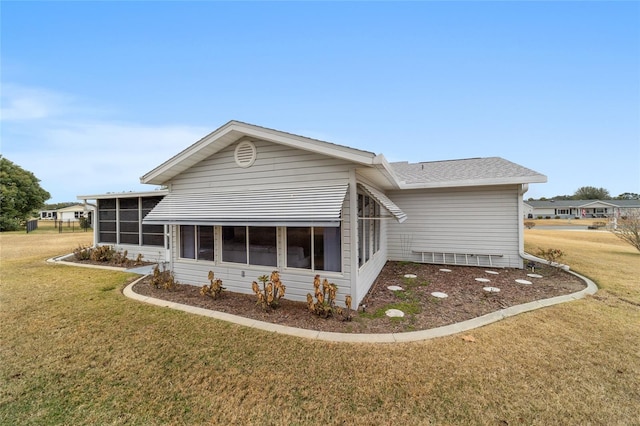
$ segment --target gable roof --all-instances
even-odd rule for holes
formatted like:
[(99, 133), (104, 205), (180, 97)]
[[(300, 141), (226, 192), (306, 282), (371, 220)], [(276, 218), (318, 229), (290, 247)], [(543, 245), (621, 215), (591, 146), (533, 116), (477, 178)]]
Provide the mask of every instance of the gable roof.
[(203, 138), (141, 177), (140, 182), (161, 185), (196, 164), (239, 140), (245, 137), (251, 137), (333, 157), (349, 161), (361, 165), (376, 168), (391, 184), (395, 184), (396, 179), (384, 156), (370, 152), (280, 131), (238, 121), (232, 120)]
[(405, 189), (416, 188), (423, 188), (509, 184), (542, 183), (547, 181), (546, 176), (532, 170), (499, 157), (488, 157), (486, 158), (476, 158), (416, 163), (398, 162), (391, 163), (391, 167), (402, 181), (401, 187)]
[(383, 155), (344, 146), (242, 122), (232, 120), (203, 138), (141, 177), (141, 183), (161, 185), (203, 160), (245, 137), (255, 138), (352, 162), (360, 167), (358, 172), (382, 188), (389, 189), (433, 188), (488, 185), (537, 183), (547, 182), (546, 176), (532, 170), (498, 157), (416, 163), (401, 162), (389, 163)]

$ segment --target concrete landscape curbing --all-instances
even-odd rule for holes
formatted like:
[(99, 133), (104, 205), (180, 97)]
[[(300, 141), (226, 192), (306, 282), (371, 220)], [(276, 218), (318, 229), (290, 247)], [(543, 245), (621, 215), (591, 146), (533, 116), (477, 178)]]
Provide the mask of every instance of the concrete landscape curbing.
[[(260, 321), (240, 316), (168, 301), (138, 294), (133, 291), (133, 287), (136, 283), (145, 278), (146, 274), (125, 287), (122, 293), (128, 298), (153, 305), (182, 311), (257, 329), (303, 338), (333, 342), (358, 343), (391, 343), (420, 341), (452, 335), (488, 325), (501, 320), (530, 311), (558, 304), (577, 300), (596, 293), (598, 289), (595, 283), (586, 277), (569, 270), (568, 272), (576, 276), (585, 282), (587, 288), (574, 293), (513, 306), (478, 317), (457, 323), (425, 330), (397, 333), (368, 334), (327, 332), (303, 329)], [(47, 262), (76, 266), (115, 270), (140, 274), (143, 270), (136, 268), (129, 269), (91, 265), (87, 265), (63, 261), (68, 255), (47, 259)]]

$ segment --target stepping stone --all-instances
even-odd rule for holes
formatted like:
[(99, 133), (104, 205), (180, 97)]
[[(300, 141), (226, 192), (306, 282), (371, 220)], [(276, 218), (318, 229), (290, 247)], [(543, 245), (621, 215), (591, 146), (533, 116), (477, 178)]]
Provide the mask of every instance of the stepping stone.
[(388, 286), (387, 288), (392, 291), (399, 291), (403, 290), (403, 288), (399, 286), (393, 285), (392, 286)]
[(404, 317), (404, 315), (405, 315), (403, 311), (396, 309), (390, 309), (385, 312), (385, 314), (389, 317)]
[(514, 281), (520, 284), (529, 285), (533, 284), (532, 283), (532, 282), (527, 280), (521, 279), (517, 279)]
[(483, 290), (487, 292), (494, 293), (500, 292), (500, 290), (499, 288), (488, 286), (490, 287), (483, 287)]
[(499, 273), (495, 271), (486, 270), (485, 272), (489, 274), (496, 275), (500, 274)]
[(529, 277), (536, 278), (543, 278), (543, 276), (538, 274), (530, 273), (526, 275)]
[(490, 279), (484, 278), (475, 278), (476, 281), (481, 282), (485, 282), (483, 283), (490, 282)]
[(404, 278), (413, 279), (417, 278), (417, 275), (413, 274), (406, 274), (405, 273)]
[(433, 292), (430, 294), (434, 297), (439, 298), (446, 298), (449, 296), (445, 293), (441, 292)]
[(444, 268), (440, 269), (439, 270), (439, 271), (444, 272), (453, 272), (449, 269)]

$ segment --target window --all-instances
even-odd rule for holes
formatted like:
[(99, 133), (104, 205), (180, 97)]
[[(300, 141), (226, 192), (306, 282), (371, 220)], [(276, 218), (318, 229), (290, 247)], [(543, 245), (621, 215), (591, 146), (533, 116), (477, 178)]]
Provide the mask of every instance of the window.
[(363, 194), (358, 194), (358, 237), (359, 243), (358, 248), (359, 266), (362, 266), (370, 260), (372, 256), (380, 250), (380, 205), (372, 198)]
[(180, 236), (180, 257), (186, 259), (192, 259), (212, 261), (214, 260), (214, 247), (213, 226), (208, 226), (181, 225), (179, 230)]
[(286, 258), (288, 267), (337, 272), (341, 272), (341, 252), (340, 227), (286, 227), (287, 243), (287, 253)]
[(253, 265), (270, 266), (277, 266), (277, 248), (276, 227), (252, 227), (238, 226), (232, 227), (222, 226), (222, 260), (226, 262), (241, 263)]
[[(142, 245), (155, 246), (164, 246), (164, 225), (148, 225), (142, 224)], [(144, 197), (142, 200), (142, 218), (144, 219), (147, 215), (160, 201), (163, 197)]]
[(119, 234), (119, 242), (122, 244), (139, 244), (139, 212), (138, 210), (139, 202), (138, 198), (123, 198), (118, 200), (119, 202), (119, 219), (120, 223)]
[(100, 243), (117, 243), (116, 224), (116, 199), (102, 199), (98, 201), (98, 222), (99, 228), (98, 239)]

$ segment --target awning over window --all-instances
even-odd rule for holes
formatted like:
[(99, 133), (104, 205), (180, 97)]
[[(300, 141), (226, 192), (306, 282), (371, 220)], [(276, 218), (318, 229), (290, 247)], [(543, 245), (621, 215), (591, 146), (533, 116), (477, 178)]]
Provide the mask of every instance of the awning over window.
[(143, 224), (180, 224), (221, 225), (239, 226), (243, 225), (262, 226), (340, 226), (342, 206), (345, 198), (348, 184), (331, 186), (288, 188), (275, 188), (226, 192), (203, 191), (198, 193), (179, 193), (169, 192), (143, 220)]
[(406, 220), (407, 216), (399, 207), (384, 194), (376, 189), (369, 186), (363, 183), (358, 183), (358, 186), (366, 193), (373, 198), (396, 218), (396, 219), (400, 224)]

